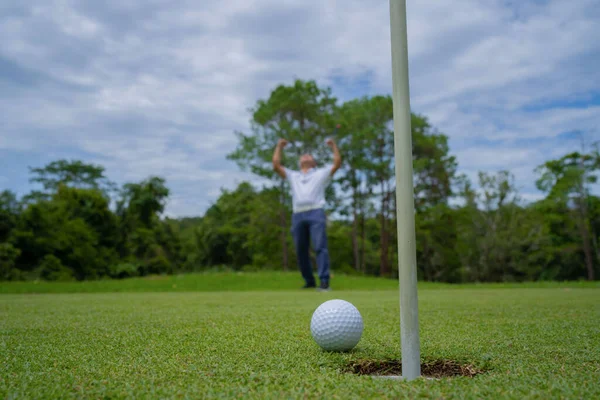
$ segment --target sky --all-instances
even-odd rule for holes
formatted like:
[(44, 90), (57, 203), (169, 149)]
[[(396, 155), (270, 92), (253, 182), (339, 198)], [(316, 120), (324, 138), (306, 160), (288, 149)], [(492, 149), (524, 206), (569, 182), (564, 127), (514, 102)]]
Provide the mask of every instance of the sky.
[[(164, 177), (171, 192), (166, 214), (173, 217), (201, 215), (218, 198), (221, 188), (232, 189), (243, 180), (257, 181), (224, 156), (237, 146), (235, 131), (249, 132), (250, 108), (280, 84), (291, 84), (295, 79), (316, 80), (322, 87), (329, 87), (340, 102), (367, 95), (392, 94), (389, 0), (103, 0), (3, 0), (0, 4), (0, 190), (9, 189), (21, 196), (31, 190), (28, 167), (40, 167), (59, 159), (76, 159), (105, 166), (107, 177), (120, 184), (158, 175)], [(600, 12), (596, 0), (463, 0), (454, 3), (435, 0), (407, 0), (410, 91), (412, 111), (426, 116), (437, 130), (449, 137), (451, 153), (457, 157), (460, 172), (474, 178), (479, 170), (491, 173), (505, 169), (513, 173), (523, 199), (533, 200), (542, 196), (535, 187), (535, 168), (547, 160), (581, 148), (582, 138), (587, 147), (600, 138)]]

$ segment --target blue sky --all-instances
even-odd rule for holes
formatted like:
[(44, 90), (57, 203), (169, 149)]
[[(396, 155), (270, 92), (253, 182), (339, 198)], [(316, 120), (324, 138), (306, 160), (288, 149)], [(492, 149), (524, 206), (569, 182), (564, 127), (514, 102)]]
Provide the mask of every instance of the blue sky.
[[(360, 96), (389, 93), (392, 88), (388, 0), (303, 1), (123, 0), (94, 1), (72, 0), (7, 0), (0, 7), (0, 189), (8, 188), (21, 195), (29, 191), (28, 166), (38, 167), (62, 157), (105, 165), (108, 176), (119, 184), (157, 174), (166, 178), (172, 194), (167, 213), (172, 216), (201, 215), (218, 195), (221, 187), (230, 188), (249, 177), (224, 157), (237, 145), (233, 131), (249, 129), (248, 109), (280, 83), (290, 83), (296, 78), (313, 79), (330, 88), (341, 101)], [(450, 137), (451, 152), (458, 157), (460, 171), (474, 178), (478, 172), (507, 169), (514, 173), (524, 199), (535, 199), (540, 195), (534, 187), (536, 165), (579, 148), (582, 135), (588, 144), (600, 139), (600, 12), (597, 0), (549, 1), (468, 0), (453, 2), (408, 0), (408, 13), (411, 101), (413, 111), (426, 115), (437, 129)]]

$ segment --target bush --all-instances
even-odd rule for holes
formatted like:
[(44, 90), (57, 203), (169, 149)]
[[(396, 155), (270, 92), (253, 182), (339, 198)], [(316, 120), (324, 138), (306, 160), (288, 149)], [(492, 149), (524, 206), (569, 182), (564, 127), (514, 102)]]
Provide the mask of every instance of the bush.
[(138, 276), (139, 274), (139, 270), (140, 266), (138, 264), (125, 262), (111, 266), (110, 271), (110, 277), (112, 278), (121, 279)]
[(55, 255), (47, 254), (42, 260), (39, 267), (39, 274), (42, 279), (49, 281), (68, 281), (73, 280), (73, 274), (71, 270), (70, 270), (62, 264), (61, 260), (54, 256)]
[(241, 272), (257, 272), (261, 270), (261, 269), (259, 266), (255, 265), (246, 265), (241, 268)]
[(336, 272), (340, 274), (346, 275), (350, 275), (355, 276), (362, 275), (360, 272), (356, 271), (357, 270), (347, 263), (343, 263), (343, 264), (336, 266), (332, 265), (331, 268), (333, 272)]
[(17, 259), (20, 255), (21, 251), (9, 243), (0, 243), (0, 281), (11, 280), (18, 280), (22, 277), (20, 271), (15, 268), (15, 263)]

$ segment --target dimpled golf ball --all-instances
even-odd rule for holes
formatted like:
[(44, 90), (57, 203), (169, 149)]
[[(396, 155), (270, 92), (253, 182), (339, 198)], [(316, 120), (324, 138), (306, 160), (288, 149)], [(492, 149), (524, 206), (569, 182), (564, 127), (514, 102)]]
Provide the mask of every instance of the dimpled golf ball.
[(337, 299), (324, 302), (313, 313), (310, 326), (312, 336), (318, 345), (325, 350), (330, 351), (346, 351), (350, 350), (356, 346), (361, 338), (363, 330), (363, 322), (361, 314), (353, 304), (343, 300)]

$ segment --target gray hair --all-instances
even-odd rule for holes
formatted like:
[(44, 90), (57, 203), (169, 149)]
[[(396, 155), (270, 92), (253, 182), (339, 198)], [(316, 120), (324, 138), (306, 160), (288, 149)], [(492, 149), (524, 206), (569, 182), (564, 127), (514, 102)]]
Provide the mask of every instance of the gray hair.
[[(312, 154), (308, 153), (305, 153), (301, 154), (299, 158), (303, 156), (301, 155), (310, 155), (312, 158), (314, 162), (315, 166), (318, 166), (319, 164), (317, 160)], [(298, 160), (298, 164), (300, 167), (300, 160)]]

